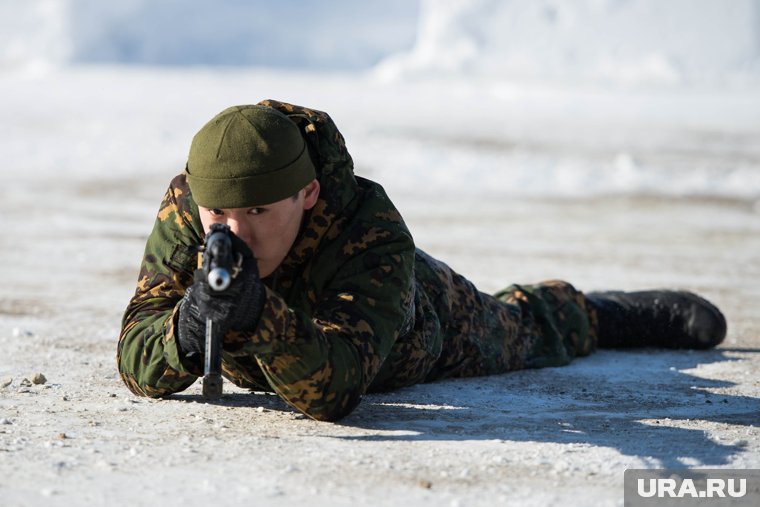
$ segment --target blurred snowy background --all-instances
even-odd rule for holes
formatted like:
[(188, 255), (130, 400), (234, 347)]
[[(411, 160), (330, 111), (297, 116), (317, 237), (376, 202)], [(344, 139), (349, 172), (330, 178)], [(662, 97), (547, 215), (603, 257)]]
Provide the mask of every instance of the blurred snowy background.
[(163, 170), (167, 176), (181, 169), (191, 134), (216, 112), (231, 104), (275, 98), (329, 111), (347, 138), (359, 171), (398, 187), (429, 195), (451, 190), (478, 195), (586, 196), (603, 194), (710, 195), (755, 199), (760, 191), (760, 0), (535, 0), (309, 1), (177, 0), (100, 2), (95, 0), (1, 0), (0, 5), (0, 73), (3, 149), (18, 169), (43, 176), (61, 171), (110, 178), (117, 174)]
[(378, 71), (386, 77), (445, 75), (464, 75), (496, 80), (587, 80), (626, 83), (688, 84), (701, 83), (726, 84), (756, 79), (760, 73), (760, 6), (756, 0), (672, 0), (664, 3), (651, 0), (424, 0), (420, 2), (399, 0), (356, 2), (345, 0), (318, 2), (303, 0), (264, 1), (224, 0), (213, 4), (199, 0), (123, 0), (107, 3), (94, 0), (5, 0), (0, 3), (2, 42), (0, 63), (5, 70), (84, 64), (101, 64), (247, 66), (325, 70), (365, 70), (379, 64)]

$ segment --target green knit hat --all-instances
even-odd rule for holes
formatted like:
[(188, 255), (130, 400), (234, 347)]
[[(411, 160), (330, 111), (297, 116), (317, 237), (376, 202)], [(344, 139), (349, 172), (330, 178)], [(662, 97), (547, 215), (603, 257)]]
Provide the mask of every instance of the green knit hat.
[(234, 208), (266, 205), (292, 196), (315, 178), (315, 169), (310, 159), (305, 141), (301, 135), (297, 126), (283, 114), (273, 108), (257, 105), (232, 106), (211, 119), (194, 137), (191, 144), (186, 171), (189, 185), (196, 203), (206, 208)]

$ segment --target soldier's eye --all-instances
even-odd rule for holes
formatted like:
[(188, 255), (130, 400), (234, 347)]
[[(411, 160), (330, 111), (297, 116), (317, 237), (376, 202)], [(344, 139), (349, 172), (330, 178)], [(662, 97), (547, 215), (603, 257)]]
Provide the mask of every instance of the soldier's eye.
[(249, 214), (254, 215), (258, 215), (266, 211), (264, 208), (260, 208), (258, 207), (256, 208), (251, 208), (248, 212)]
[(223, 214), (224, 214), (222, 210), (215, 208), (209, 210), (210, 214), (214, 216), (223, 216)]

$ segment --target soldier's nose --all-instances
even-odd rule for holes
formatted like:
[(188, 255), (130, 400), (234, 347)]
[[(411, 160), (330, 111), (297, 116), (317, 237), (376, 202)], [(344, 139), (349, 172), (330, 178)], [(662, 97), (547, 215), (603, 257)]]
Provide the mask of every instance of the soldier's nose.
[(230, 220), (226, 223), (229, 225), (231, 231), (242, 240), (250, 247), (252, 242), (251, 232), (249, 228), (240, 221)]
[(234, 234), (242, 239), (241, 228), (239, 222), (233, 220), (229, 220), (228, 219), (227, 224), (230, 228), (230, 229)]

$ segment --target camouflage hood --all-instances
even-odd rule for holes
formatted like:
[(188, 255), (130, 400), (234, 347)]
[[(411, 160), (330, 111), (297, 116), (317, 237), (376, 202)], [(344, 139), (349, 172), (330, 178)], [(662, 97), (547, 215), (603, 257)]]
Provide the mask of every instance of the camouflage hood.
[(326, 235), (334, 236), (341, 227), (338, 223), (341, 216), (347, 216), (359, 188), (353, 172), (353, 161), (346, 148), (345, 140), (328, 114), (320, 111), (273, 100), (264, 100), (258, 104), (271, 107), (288, 116), (299, 128), (306, 141), (321, 186), (319, 199), (316, 205), (305, 214), (303, 226), (293, 246), (280, 267), (273, 273), (272, 278), (285, 289), (290, 288), (290, 280), (300, 266), (315, 252)]
[(274, 108), (287, 116), (298, 126), (307, 141), (310, 155), (315, 165), (318, 179), (321, 185), (321, 191), (320, 200), (324, 201), (328, 210), (335, 212), (344, 208), (355, 197), (357, 185), (353, 171), (353, 161), (346, 148), (345, 140), (328, 114), (319, 111), (272, 100), (264, 100), (258, 104)]

